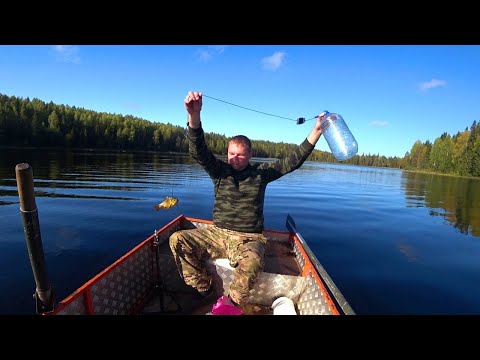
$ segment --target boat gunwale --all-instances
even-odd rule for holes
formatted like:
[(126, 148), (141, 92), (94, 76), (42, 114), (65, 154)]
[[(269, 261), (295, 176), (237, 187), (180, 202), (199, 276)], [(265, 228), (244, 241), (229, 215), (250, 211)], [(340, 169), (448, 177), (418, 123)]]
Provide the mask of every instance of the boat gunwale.
[[(93, 314), (91, 291), (91, 287), (128, 259), (132, 254), (137, 252), (141, 248), (147, 245), (155, 239), (155, 233), (154, 233), (141, 242), (112, 263), (87, 281), (76, 290), (59, 303), (56, 309), (48, 314), (54, 315), (56, 314), (66, 307), (78, 297), (82, 294), (85, 296), (85, 306), (87, 311), (87, 315)], [(170, 227), (186, 219), (184, 215), (180, 215), (155, 232), (158, 234), (166, 230)]]

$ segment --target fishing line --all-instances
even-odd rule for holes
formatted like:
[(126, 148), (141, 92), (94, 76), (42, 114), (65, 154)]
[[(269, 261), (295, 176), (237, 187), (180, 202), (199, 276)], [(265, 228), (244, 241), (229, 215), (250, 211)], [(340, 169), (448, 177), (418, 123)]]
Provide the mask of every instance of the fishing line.
[(319, 116), (317, 115), (308, 119), (303, 118), (305, 117), (300, 117), (295, 120), (295, 119), (290, 118), (277, 115), (257, 110), (242, 106), (223, 100), (219, 99), (203, 94), (203, 97), (205, 97), (221, 102), (234, 106), (248, 110), (270, 116), (284, 119), (292, 121), (294, 121), (299, 125), (316, 118)]

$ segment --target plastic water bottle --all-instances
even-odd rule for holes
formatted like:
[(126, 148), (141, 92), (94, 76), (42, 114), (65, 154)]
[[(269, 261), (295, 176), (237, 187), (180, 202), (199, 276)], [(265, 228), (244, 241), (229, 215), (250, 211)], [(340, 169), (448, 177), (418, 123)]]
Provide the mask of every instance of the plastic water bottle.
[(279, 297), (273, 302), (272, 306), (274, 315), (297, 315), (293, 301), (287, 297)]
[(338, 161), (346, 160), (355, 155), (358, 151), (358, 145), (355, 139), (341, 115), (325, 111), (325, 116), (321, 123), (321, 129), (333, 155)]

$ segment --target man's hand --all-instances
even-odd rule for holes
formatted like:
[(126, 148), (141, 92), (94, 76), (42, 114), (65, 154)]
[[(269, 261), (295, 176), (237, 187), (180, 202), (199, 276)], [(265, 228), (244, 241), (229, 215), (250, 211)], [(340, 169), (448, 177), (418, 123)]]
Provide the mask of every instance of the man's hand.
[(307, 138), (309, 142), (313, 145), (315, 145), (320, 137), (322, 133), (321, 126), (321, 122), (322, 122), (324, 118), (326, 113), (322, 112), (319, 116), (318, 114), (317, 120), (311, 132)]
[(191, 116), (195, 114), (199, 114), (202, 108), (202, 93), (200, 92), (195, 92), (189, 91), (184, 101), (186, 110)]
[(322, 133), (321, 126), (321, 122), (322, 122), (324, 118), (326, 113), (324, 112), (322, 112), (322, 113), (318, 115), (317, 120), (316, 122), (313, 130), (316, 131), (320, 132), (320, 134)]

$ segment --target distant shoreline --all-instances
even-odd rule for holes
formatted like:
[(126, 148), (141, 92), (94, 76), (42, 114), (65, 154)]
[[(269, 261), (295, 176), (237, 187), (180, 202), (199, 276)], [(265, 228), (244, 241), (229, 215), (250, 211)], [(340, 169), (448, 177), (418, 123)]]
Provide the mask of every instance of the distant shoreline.
[(422, 170), (402, 170), (404, 171), (412, 173), (419, 173), (427, 175), (436, 175), (445, 176), (456, 177), (460, 178), (471, 179), (480, 180), (480, 177), (468, 176), (467, 176), (452, 174), (439, 173), (430, 171)]
[(16, 146), (9, 145), (5, 146), (0, 146), (0, 149), (7, 149), (14, 150), (18, 149), (23, 150), (51, 150), (74, 151), (87, 151), (92, 152), (96, 151), (101, 152), (111, 152), (126, 153), (130, 152), (145, 153), (159, 153), (177, 155), (182, 155), (189, 156), (188, 153), (181, 152), (161, 151), (148, 150), (126, 149), (100, 148), (82, 148), (74, 147), (76, 148), (64, 147), (47, 147), (43, 146), (39, 147), (31, 146)]

